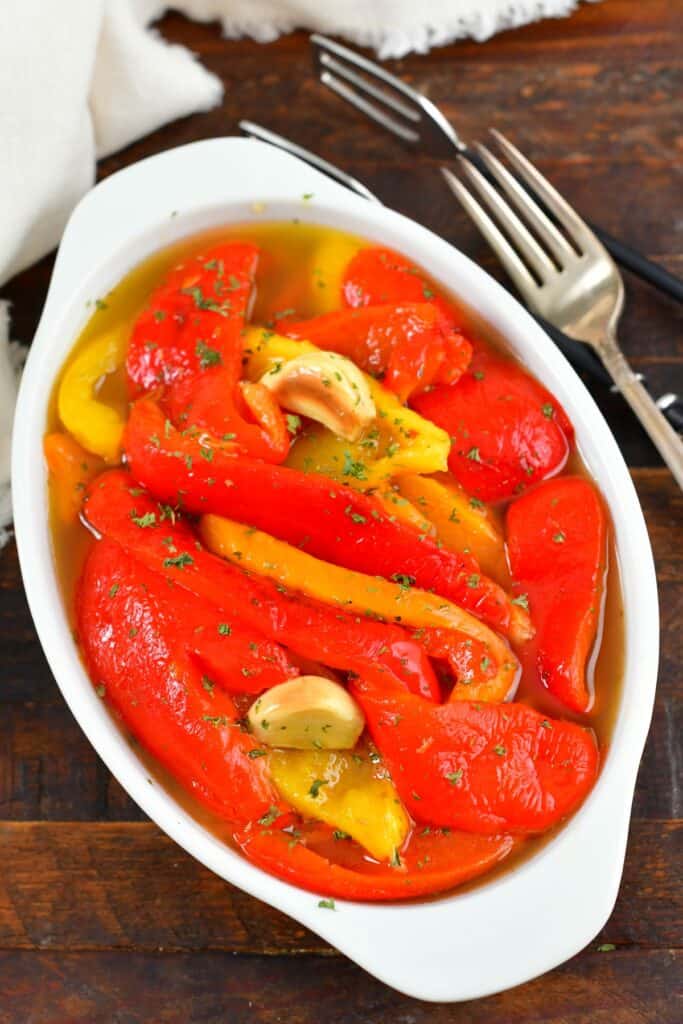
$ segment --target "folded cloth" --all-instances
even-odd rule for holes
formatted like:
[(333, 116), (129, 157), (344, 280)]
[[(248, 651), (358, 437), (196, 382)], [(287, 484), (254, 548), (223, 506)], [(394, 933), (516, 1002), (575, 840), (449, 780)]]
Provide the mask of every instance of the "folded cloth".
[[(542, 17), (567, 15), (579, 0), (422, 0), (418, 5), (411, 0), (335, 0), (334, 5), (316, 0), (176, 0), (171, 4), (152, 0), (0, 0), (0, 285), (52, 249), (57, 243), (72, 208), (94, 182), (95, 159), (114, 152), (173, 119), (215, 106), (222, 99), (222, 84), (183, 47), (168, 45), (149, 25), (171, 7), (201, 21), (219, 20), (227, 36), (247, 35), (265, 42), (297, 27), (344, 35), (357, 43), (374, 46), (381, 56), (399, 56), (411, 50), (419, 52), (467, 35), (482, 41), (497, 31)], [(9, 435), (15, 388), (8, 338), (7, 310), (0, 312), (0, 548), (9, 518)]]

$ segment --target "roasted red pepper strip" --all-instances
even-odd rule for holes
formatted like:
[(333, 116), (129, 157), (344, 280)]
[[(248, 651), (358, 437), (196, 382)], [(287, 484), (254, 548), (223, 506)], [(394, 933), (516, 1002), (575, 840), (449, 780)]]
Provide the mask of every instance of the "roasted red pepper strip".
[(334, 312), (299, 322), (284, 321), (280, 326), (281, 332), (289, 337), (306, 339), (324, 350), (331, 350), (347, 356), (363, 369), (376, 376), (382, 376), (384, 384), (404, 401), (437, 382), (450, 383), (457, 381), (468, 365), (472, 354), (471, 344), (460, 332), (454, 331), (434, 304), (422, 302), (399, 305), (382, 305), (346, 311)]
[(600, 498), (590, 482), (579, 477), (563, 477), (544, 483), (512, 504), (507, 512), (507, 542), (511, 569), (516, 591), (526, 595), (536, 634), (522, 656), (546, 688), (572, 710), (582, 712), (589, 711), (593, 703), (592, 687), (586, 675), (587, 663), (594, 644), (602, 609), (606, 563), (606, 517)]
[(161, 389), (164, 408), (171, 420), (185, 428), (194, 426), (209, 430), (215, 437), (232, 441), (237, 449), (270, 461), (282, 461), (288, 452), (289, 440), (282, 412), (271, 402), (265, 409), (263, 400), (250, 401), (239, 386), (242, 373), (242, 347), (241, 334), (252, 290), (258, 255), (256, 247), (250, 244), (230, 243), (216, 246), (176, 267), (151, 297), (149, 305), (138, 317), (131, 336), (126, 364), (132, 397)]
[[(334, 840), (328, 828), (328, 842), (313, 837), (312, 842), (305, 829), (297, 842), (290, 832), (253, 826), (235, 832), (234, 840), (249, 859), (275, 876), (319, 894), (342, 899), (376, 901), (414, 898), (451, 889), (483, 873), (508, 856), (521, 840), (509, 835), (475, 835), (464, 832), (416, 829), (400, 855), (400, 865), (394, 867), (373, 862), (358, 854), (356, 844)], [(321, 835), (323, 828), (318, 826), (314, 831)], [(349, 863), (335, 863), (342, 858)]]
[(571, 722), (550, 720), (526, 705), (456, 702), (435, 706), (409, 693), (379, 689), (365, 679), (352, 683), (352, 692), (363, 708), (371, 735), (391, 773), (394, 782), (410, 814), (418, 821), (488, 834), (503, 832), (527, 833), (540, 832), (555, 824), (577, 807), (594, 783), (598, 765), (598, 750), (593, 734)]
[(462, 316), (452, 302), (448, 302), (434, 290), (434, 286), (425, 277), (423, 271), (400, 254), (390, 249), (378, 247), (363, 248), (350, 260), (342, 279), (342, 296), (346, 305), (355, 309), (389, 303), (432, 302), (451, 326), (462, 324)]
[(432, 589), (477, 615), (492, 626), (518, 638), (528, 635), (526, 614), (513, 604), (501, 587), (482, 574), (474, 557), (445, 549), (404, 522), (393, 519), (376, 499), (317, 475), (240, 457), (218, 450), (202, 448), (201, 439), (181, 435), (173, 429), (164, 430), (163, 415), (156, 404), (145, 399), (133, 407), (124, 439), (124, 447), (133, 476), (145, 485), (158, 500), (176, 504), (193, 513), (214, 512), (254, 526), (330, 562), (373, 575), (406, 578), (426, 590)]
[(470, 494), (484, 501), (499, 501), (509, 498), (535, 483), (561, 471), (568, 456), (573, 430), (562, 408), (550, 393), (515, 363), (480, 347), (473, 356), (469, 369), (455, 385), (438, 387), (416, 397), (412, 403), (418, 412), (446, 430), (453, 440), (448, 468)]
[[(149, 568), (160, 573), (178, 589), (197, 595), (223, 611), (227, 622), (237, 621), (307, 657), (343, 671), (362, 673), (381, 684), (416, 690), (431, 700), (439, 699), (439, 688), (425, 650), (400, 627), (347, 615), (297, 596), (289, 596), (268, 580), (254, 577), (203, 549), (188, 526), (183, 523), (171, 523), (172, 510), (159, 508), (149, 497), (139, 494), (127, 472), (113, 471), (102, 476), (92, 484), (86, 497), (85, 516), (97, 532), (115, 540)], [(156, 517), (147, 529), (139, 529), (131, 517), (131, 509), (138, 516)], [(175, 549), (176, 554), (169, 555), (169, 545)]]
[(213, 812), (235, 824), (256, 820), (279, 802), (254, 740), (239, 728), (231, 698), (219, 688), (206, 687), (202, 672), (192, 661), (177, 633), (184, 613), (183, 598), (178, 590), (177, 600), (163, 578), (149, 572), (117, 544), (104, 539), (94, 545), (86, 561), (77, 594), (77, 616), (79, 637), (92, 680), (138, 740), (203, 804)]

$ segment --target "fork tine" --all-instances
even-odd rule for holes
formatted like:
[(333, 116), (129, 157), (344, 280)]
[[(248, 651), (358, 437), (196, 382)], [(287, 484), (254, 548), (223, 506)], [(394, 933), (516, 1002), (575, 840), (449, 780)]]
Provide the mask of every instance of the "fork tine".
[[(451, 150), (463, 151), (465, 147), (452, 125), (433, 102), (376, 63), (320, 34), (312, 34), (310, 38), (315, 62), (321, 81), (344, 99), (411, 145), (419, 142), (440, 155), (450, 155)], [(422, 129), (422, 133), (408, 129), (386, 113), (367, 101), (330, 74), (331, 69), (379, 102), (389, 107)], [(375, 81), (390, 88), (391, 93), (376, 86)], [(351, 68), (358, 69), (372, 81), (355, 73)], [(400, 100), (393, 94), (398, 92)]]
[(488, 170), (540, 238), (561, 268), (566, 257), (575, 257), (575, 251), (520, 183), (487, 147), (477, 143), (476, 148)]
[(335, 42), (319, 34), (315, 33), (310, 35), (310, 42), (313, 48), (316, 60), (319, 66), (325, 53), (331, 54), (339, 60), (348, 62), (372, 77), (380, 80), (413, 102), (419, 111), (423, 97), (399, 78), (386, 71), (382, 66), (366, 58), (352, 50)]
[(326, 53), (321, 53), (320, 58), (320, 63), (323, 68), (331, 71), (370, 95), (380, 102), (385, 104), (396, 112), (414, 123), (420, 123), (420, 113), (406, 103), (396, 98), (390, 93), (376, 86), (370, 81), (363, 78), (345, 64)]
[(530, 301), (538, 290), (538, 286), (526, 266), (496, 225), (470, 192), (448, 168), (441, 166), (441, 171), (449, 187), (485, 238), (520, 292)]
[(359, 95), (355, 90), (325, 69), (320, 76), (320, 81), (343, 99), (350, 103), (363, 113), (406, 142), (413, 144), (419, 140), (419, 133), (413, 129), (409, 128), (381, 109), (375, 104)]
[(600, 245), (594, 235), (585, 223), (543, 175), (523, 155), (508, 139), (495, 129), (489, 129), (501, 149), (519, 175), (531, 188), (543, 202), (547, 208), (556, 218), (576, 245), (582, 252)]
[(506, 201), (486, 179), (475, 166), (463, 157), (457, 157), (462, 169), (511, 238), (520, 254), (542, 283), (550, 273), (555, 274), (557, 270), (549, 257)]

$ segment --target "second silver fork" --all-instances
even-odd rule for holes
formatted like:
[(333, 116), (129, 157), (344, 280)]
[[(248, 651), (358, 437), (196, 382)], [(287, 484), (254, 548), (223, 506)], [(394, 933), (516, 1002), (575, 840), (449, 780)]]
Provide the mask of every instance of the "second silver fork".
[[(449, 185), (500, 260), (529, 308), (572, 338), (591, 346), (599, 355), (618, 388), (635, 413), (683, 490), (683, 443), (627, 361), (617, 342), (617, 328), (624, 302), (623, 283), (617, 267), (593, 232), (539, 171), (501, 133), (492, 133), (515, 175), (484, 145), (476, 148), (488, 172), (488, 179), (470, 161), (459, 159), (461, 170), (479, 195), (480, 203), (453, 172), (443, 169)], [(520, 182), (519, 178), (540, 198), (551, 219)]]

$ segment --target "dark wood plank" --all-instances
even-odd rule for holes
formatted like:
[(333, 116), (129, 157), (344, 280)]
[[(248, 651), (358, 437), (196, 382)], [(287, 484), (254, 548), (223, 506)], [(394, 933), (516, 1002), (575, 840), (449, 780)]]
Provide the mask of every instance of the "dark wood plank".
[(231, 1024), (382, 1024), (493, 1024), (561, 1024), (608, 1021), (612, 1024), (678, 1024), (681, 1018), (681, 953), (671, 950), (640, 952), (586, 953), (541, 979), (480, 1001), (458, 1004), (429, 1004), (405, 997), (377, 982), (347, 960), (308, 956), (297, 959), (250, 957), (235, 958), (225, 954), (78, 954), (9, 952), (0, 955), (0, 976), (5, 980), (0, 1021), (36, 1024), (215, 1024), (222, 1021)]
[[(258, 954), (278, 952), (297, 954), (328, 949), (322, 941), (291, 920), (223, 882), (178, 848), (151, 823), (119, 824), (30, 822), (0, 824), (0, 858), (4, 866), (0, 880), (0, 949), (116, 949), (196, 951), (213, 950)], [(683, 822), (636, 822), (632, 826), (620, 901), (598, 942), (647, 947), (683, 946), (683, 896), (676, 872), (683, 852)]]

